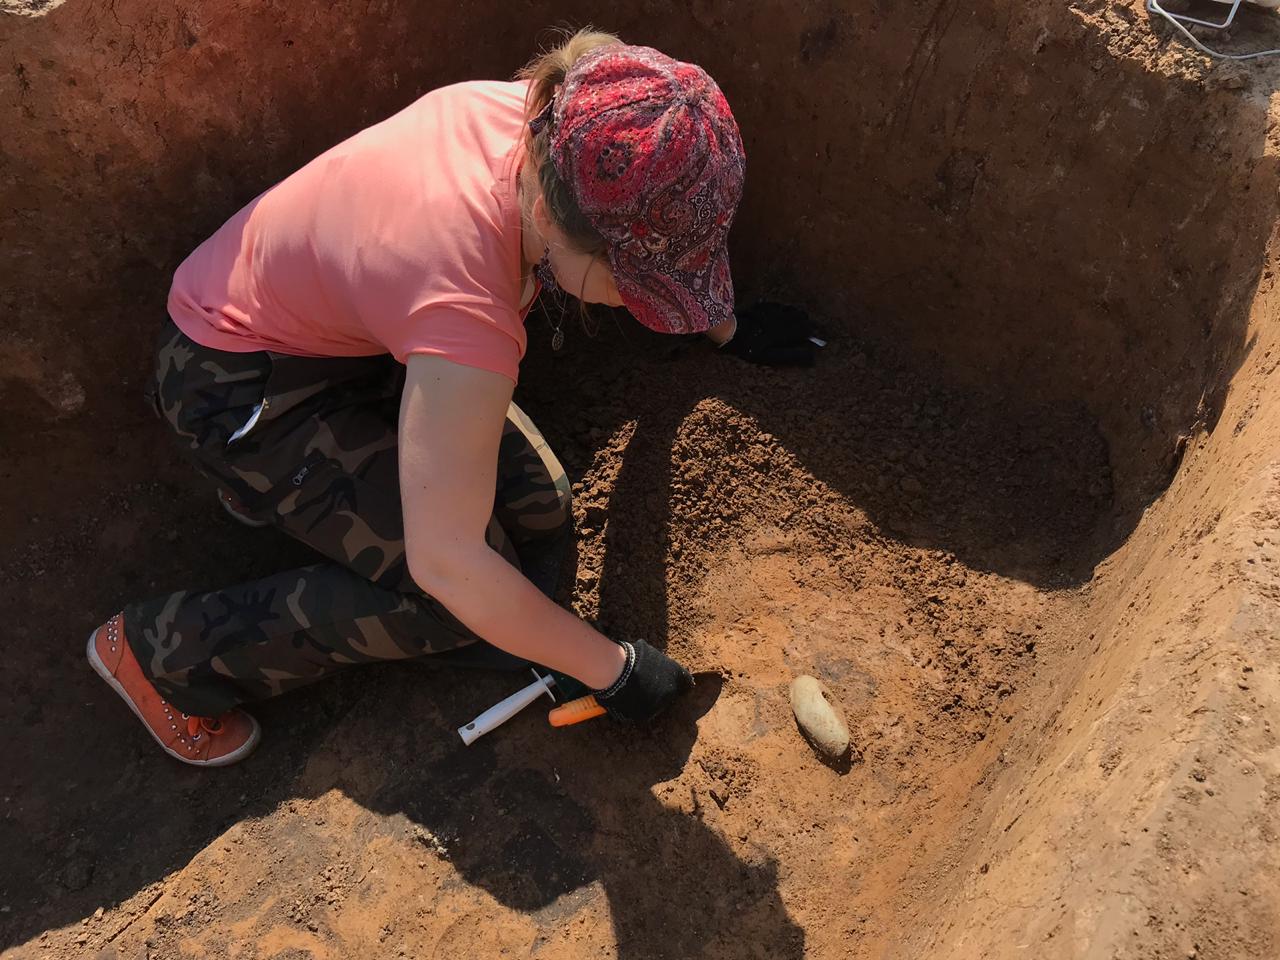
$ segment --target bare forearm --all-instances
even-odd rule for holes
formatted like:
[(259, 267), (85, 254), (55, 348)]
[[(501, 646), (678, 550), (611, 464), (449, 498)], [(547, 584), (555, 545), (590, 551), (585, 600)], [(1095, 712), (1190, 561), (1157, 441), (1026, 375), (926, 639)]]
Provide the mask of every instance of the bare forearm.
[(485, 544), (452, 553), (446, 567), (434, 573), (425, 588), (473, 632), (499, 648), (572, 676), (594, 689), (607, 688), (620, 673), (626, 660), (624, 650), (577, 617), (549, 600), (532, 583)]
[(498, 647), (574, 677), (594, 689), (607, 688), (620, 676), (627, 657), (623, 650), (571, 614), (555, 605), (485, 543), (482, 535), (492, 511), (502, 426), (511, 400), (512, 382), (499, 374), (453, 363), (445, 358), (418, 354), (409, 356), (400, 419), (400, 468), (406, 556), (414, 581), (443, 604), (474, 633)]

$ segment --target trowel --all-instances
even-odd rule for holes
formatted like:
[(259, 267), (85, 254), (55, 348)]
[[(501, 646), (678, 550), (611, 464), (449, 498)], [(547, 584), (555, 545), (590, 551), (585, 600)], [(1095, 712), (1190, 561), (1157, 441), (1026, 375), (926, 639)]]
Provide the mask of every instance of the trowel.
[[(468, 724), (457, 729), (464, 743), (469, 746), (477, 739), (501, 725), (544, 695), (556, 702), (555, 688), (565, 696), (580, 694), (589, 688), (573, 678), (553, 671), (544, 676), (536, 668), (531, 670), (535, 678), (534, 682), (485, 711)], [(577, 724), (607, 714), (606, 708), (600, 705), (594, 695), (586, 694), (552, 709), (548, 715), (548, 722), (554, 727), (563, 727)], [(700, 677), (719, 678), (719, 673), (704, 671), (693, 675), (696, 682)]]
[[(531, 671), (535, 678), (533, 682), (482, 713), (469, 723), (459, 728), (458, 732), (465, 745), (471, 745), (475, 740), (497, 728), (544, 695), (556, 702), (556, 689), (566, 696), (583, 693), (587, 687), (570, 677), (550, 671), (543, 675), (535, 668)], [(587, 694), (550, 711), (549, 720), (553, 726), (565, 726), (602, 715), (607, 711)]]

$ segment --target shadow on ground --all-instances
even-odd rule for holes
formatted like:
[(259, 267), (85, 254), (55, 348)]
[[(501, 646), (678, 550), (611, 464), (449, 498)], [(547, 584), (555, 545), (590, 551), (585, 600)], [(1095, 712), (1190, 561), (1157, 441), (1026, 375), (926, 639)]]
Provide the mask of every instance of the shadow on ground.
[[(0, 844), (8, 853), (0, 918), (0, 943), (15, 944), (118, 903), (182, 866), (232, 824), (336, 787), (370, 811), (404, 816), (450, 841), (450, 861), (465, 880), (540, 922), (556, 924), (565, 895), (597, 882), (607, 894), (623, 957), (695, 956), (710, 942), (733, 941), (744, 929), (770, 958), (800, 957), (804, 938), (781, 902), (772, 861), (744, 862), (696, 816), (671, 810), (654, 798), (653, 784), (676, 778), (687, 761), (708, 693), (651, 735), (602, 726), (531, 742), (527, 757), (499, 762), (493, 741), (463, 750), (452, 728), (511, 690), (511, 677), (390, 667), (358, 671), (258, 708), (269, 736), (250, 763), (214, 774), (179, 767), (157, 753), (124, 709), (83, 664), (81, 637), (129, 598), (186, 587), (215, 587), (308, 562), (309, 552), (273, 531), (246, 531), (229, 522), (141, 404), (137, 418), (115, 432), (66, 438), (56, 457), (102, 465), (70, 523), (63, 505), (32, 495), (49, 513), (9, 518), (4, 580), (19, 611), (9, 642), (17, 669), (4, 672), (6, 715), (23, 732), (9, 760)], [(690, 494), (681, 471), (699, 459), (733, 458), (744, 445), (764, 443), (867, 516), (876, 536), (952, 553), (963, 564), (1050, 588), (1081, 584), (1127, 528), (1115, 510), (1107, 448), (1084, 409), (1024, 407), (948, 387), (936, 373), (845, 336), (835, 338), (813, 370), (762, 370), (716, 354), (705, 345), (653, 337), (631, 325), (607, 325), (598, 338), (572, 337), (569, 360), (547, 353), (534, 317), (528, 371), (520, 398), (577, 480), (614, 433), (634, 427), (609, 498), (598, 619), (607, 630), (660, 639), (669, 635), (667, 551), (670, 530)], [(753, 498), (776, 495), (777, 462), (752, 464), (733, 500), (706, 506), (726, 542), (754, 522)], [(355, 757), (372, 751), (396, 776), (360, 779), (335, 766), (329, 778), (302, 775), (316, 750)], [(137, 483), (131, 460), (149, 457), (155, 479)], [(378, 742), (354, 739), (347, 729), (357, 713)], [(570, 773), (568, 785), (548, 776), (550, 769)]]
[[(461, 876), (510, 907), (556, 923), (556, 903), (568, 893), (598, 881), (608, 897), (623, 957), (687, 957), (744, 929), (769, 957), (801, 957), (804, 937), (780, 901), (773, 862), (744, 863), (699, 818), (665, 808), (650, 787), (678, 776), (716, 691), (705, 689), (653, 734), (622, 730), (607, 724), (537, 741), (521, 762), (498, 762), (494, 740), (459, 748), (452, 727), (511, 690), (510, 676), (390, 667), (359, 671), (257, 708), (268, 734), (260, 753), (243, 766), (213, 773), (180, 768), (157, 753), (127, 713), (81, 663), (78, 638), (132, 595), (243, 580), (308, 561), (307, 551), (273, 531), (245, 531), (226, 520), (154, 423), (140, 418), (132, 442), (152, 451), (159, 479), (118, 489), (82, 506), (83, 524), (41, 539), (39, 515), (28, 518), (29, 545), (15, 552), (5, 571), (29, 611), (13, 638), (22, 669), (6, 672), (14, 714), (24, 734), (6, 792), (3, 846), (9, 853), (3, 895), (3, 943), (18, 943), (117, 903), (178, 868), (238, 820), (267, 814), (290, 799), (338, 788), (370, 811), (402, 815), (450, 841), (450, 860)], [(604, 625), (657, 639), (668, 635), (665, 553), (672, 495), (672, 448), (689, 413), (710, 397), (749, 417), (821, 480), (866, 511), (883, 530), (954, 552), (966, 562), (1042, 583), (1078, 583), (1098, 556), (1085, 550), (1105, 503), (1105, 452), (1084, 414), (1024, 415), (933, 386), (901, 366), (841, 341), (814, 371), (758, 371), (705, 351), (614, 329), (575, 346), (575, 364), (592, 372), (578, 385), (581, 407), (558, 404), (559, 361), (537, 358), (523, 399), (577, 478), (597, 444), (630, 420), (639, 420), (611, 495), (599, 618)], [(361, 779), (332, 764), (329, 779), (301, 775), (317, 749), (358, 757), (372, 750), (396, 776)], [(372, 745), (347, 731), (357, 713), (378, 741)], [(74, 609), (49, 586), (57, 581), (77, 585)], [(746, 485), (762, 490), (771, 480), (766, 463)], [(730, 523), (748, 520), (733, 505), (725, 506)], [(567, 783), (555, 783), (548, 770), (567, 772)], [(85, 562), (100, 564), (96, 576), (86, 577)]]
[[(290, 801), (339, 789), (360, 805), (385, 817), (399, 815), (449, 841), (450, 862), (464, 880), (551, 930), (576, 908), (573, 892), (595, 884), (606, 893), (622, 958), (695, 957), (712, 941), (733, 943), (750, 931), (751, 948), (781, 958), (803, 956), (803, 935), (781, 904), (773, 862), (743, 863), (699, 817), (663, 807), (650, 788), (679, 776), (697, 735), (696, 721), (715, 701), (720, 685), (707, 682), (655, 731), (629, 731), (604, 723), (550, 738), (539, 728), (519, 757), (499, 759), (495, 738), (464, 749), (454, 727), (512, 690), (512, 675), (400, 665), (359, 670), (254, 708), (268, 735), (248, 763), (216, 772), (187, 769), (160, 755), (125, 709), (82, 663), (80, 638), (130, 595), (186, 584), (233, 582), (310, 560), (307, 550), (274, 531), (247, 531), (228, 521), (151, 425), (141, 420), (138, 431), (152, 440), (162, 480), (128, 487), (81, 506), (86, 521), (74, 531), (39, 539), (42, 516), (28, 518), (34, 538), (6, 567), (24, 602), (65, 638), (51, 644), (39, 617), (24, 620), (14, 634), (20, 669), (6, 672), (6, 701), (23, 733), (9, 756), (0, 840), (7, 862), (0, 899), (0, 947), (16, 945), (117, 904), (182, 867), (235, 823), (268, 815)], [(48, 585), (69, 577), (82, 586), (71, 606)], [(85, 558), (104, 564), (98, 577), (85, 577)], [(377, 776), (359, 776), (373, 763)]]

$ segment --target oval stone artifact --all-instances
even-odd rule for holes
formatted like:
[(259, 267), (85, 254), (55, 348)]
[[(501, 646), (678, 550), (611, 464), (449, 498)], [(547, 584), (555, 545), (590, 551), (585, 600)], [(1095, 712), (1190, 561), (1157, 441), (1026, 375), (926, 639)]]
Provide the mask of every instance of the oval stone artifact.
[(846, 725), (836, 708), (835, 699), (821, 682), (812, 676), (802, 675), (794, 679), (790, 688), (791, 704), (798, 724), (814, 745), (824, 754), (833, 759), (841, 758), (849, 748), (850, 736)]

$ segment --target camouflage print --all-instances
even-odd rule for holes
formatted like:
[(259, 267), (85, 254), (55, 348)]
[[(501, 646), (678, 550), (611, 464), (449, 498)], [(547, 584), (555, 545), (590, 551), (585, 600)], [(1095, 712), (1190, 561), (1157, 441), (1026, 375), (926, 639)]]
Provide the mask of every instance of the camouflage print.
[[(273, 696), (350, 664), (437, 654), (474, 644), (479, 640), (437, 601), (420, 591), (407, 572), (400, 504), (396, 428), (405, 368), (390, 357), (308, 358), (265, 352), (234, 354), (199, 346), (169, 323), (162, 334), (150, 399), (209, 477), (232, 493), (249, 515), (269, 521), (333, 560), (211, 593), (180, 592), (126, 607), (126, 633), (145, 673), (166, 697), (185, 712), (204, 715), (220, 713), (236, 703)], [(500, 443), (494, 511), (487, 528), (486, 541), (551, 596), (570, 531), (570, 488), (565, 472), (530, 419), (512, 403)]]

